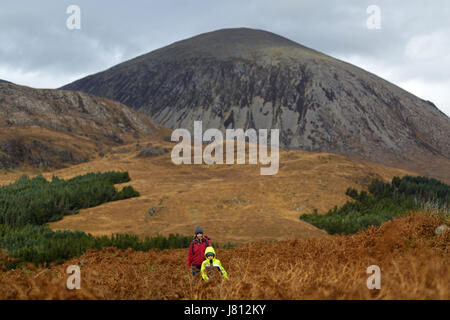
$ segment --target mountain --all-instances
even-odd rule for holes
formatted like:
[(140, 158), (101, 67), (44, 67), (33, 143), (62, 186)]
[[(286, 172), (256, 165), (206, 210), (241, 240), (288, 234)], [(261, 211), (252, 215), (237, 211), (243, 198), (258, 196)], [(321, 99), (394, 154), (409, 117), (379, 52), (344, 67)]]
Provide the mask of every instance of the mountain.
[(102, 155), (111, 147), (144, 139), (157, 138), (166, 133), (167, 129), (163, 128), (148, 117), (133, 110), (117, 102), (80, 92), (45, 89), (35, 89), (17, 85), (7, 82), (0, 82), (0, 168), (14, 168), (24, 165), (41, 168), (58, 168), (70, 164), (75, 164), (87, 161), (98, 155)]
[(365, 70), (331, 57), (269, 32), (244, 28), (213, 31), (183, 40), (120, 64), (109, 69), (66, 85), (62, 89), (78, 90), (115, 100), (147, 114), (161, 124), (173, 129), (181, 127), (192, 130), (193, 120), (203, 120), (204, 129), (212, 127), (223, 130), (227, 128), (279, 128), (281, 147), (342, 154), (358, 159), (374, 161), (411, 170), (427, 175), (450, 181), (450, 119), (432, 103), (421, 99)]

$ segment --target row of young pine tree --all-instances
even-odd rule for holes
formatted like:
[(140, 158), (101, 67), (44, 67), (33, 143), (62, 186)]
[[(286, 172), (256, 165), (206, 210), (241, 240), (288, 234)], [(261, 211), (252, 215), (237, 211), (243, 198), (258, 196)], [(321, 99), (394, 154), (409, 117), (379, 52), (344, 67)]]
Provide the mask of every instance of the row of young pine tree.
[(78, 231), (53, 231), (45, 223), (62, 219), (64, 215), (76, 214), (81, 209), (97, 206), (103, 203), (140, 196), (138, 192), (128, 185), (119, 191), (115, 188), (115, 184), (129, 182), (130, 178), (128, 172), (121, 172), (111, 171), (102, 173), (90, 173), (66, 180), (53, 176), (52, 181), (47, 181), (41, 174), (31, 179), (25, 174), (12, 184), (0, 188), (0, 249), (7, 249), (7, 254), (11, 259), (6, 260), (8, 268), (14, 268), (24, 262), (31, 262), (37, 265), (63, 261), (80, 255), (89, 249), (100, 249), (104, 247), (116, 247), (120, 249), (129, 248), (146, 251), (150, 249), (184, 248), (189, 246), (191, 238), (186, 236), (176, 235), (149, 237), (142, 239), (135, 235), (123, 234), (117, 234), (110, 236), (97, 237)]
[(378, 179), (373, 179), (368, 188), (368, 192), (364, 191), (359, 192), (355, 189), (351, 188), (347, 189), (346, 195), (352, 198), (339, 208), (336, 206), (326, 214), (320, 215), (316, 212), (309, 214), (303, 214), (299, 218), (327, 231), (329, 234), (352, 234), (364, 229), (372, 225), (378, 226), (382, 223), (413, 210), (430, 210), (434, 213), (446, 215), (450, 215), (450, 185), (444, 183), (433, 178), (421, 177), (405, 176), (402, 178), (394, 177), (391, 183), (386, 183)]
[(97, 206), (103, 203), (113, 201), (139, 196), (139, 193), (130, 186), (123, 188), (119, 193), (113, 184), (128, 182), (130, 178), (127, 172), (112, 172), (102, 173), (90, 173), (67, 180), (64, 180), (54, 176), (51, 181), (47, 181), (41, 174), (31, 179), (26, 175), (24, 175), (11, 185), (0, 187), (0, 224), (5, 224), (11, 226), (40, 225), (50, 222), (60, 220), (64, 215), (68, 215), (76, 213), (81, 209)]

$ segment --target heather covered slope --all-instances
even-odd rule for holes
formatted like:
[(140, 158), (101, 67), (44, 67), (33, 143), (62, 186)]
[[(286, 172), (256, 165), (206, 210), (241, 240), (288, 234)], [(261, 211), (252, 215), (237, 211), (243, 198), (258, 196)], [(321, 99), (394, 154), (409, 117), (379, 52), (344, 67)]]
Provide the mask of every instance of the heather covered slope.
[[(385, 223), (380, 227), (372, 227), (353, 236), (329, 236), (324, 238), (294, 239), (273, 243), (254, 243), (227, 249), (216, 249), (217, 254), (231, 279), (217, 284), (213, 282), (206, 284), (192, 278), (184, 266), (187, 249), (140, 252), (130, 250), (104, 249), (100, 251), (92, 250), (80, 257), (47, 269), (41, 269), (30, 266), (8, 271), (0, 269), (0, 299), (450, 299), (450, 271), (448, 267), (450, 260), (450, 234), (448, 230), (439, 236), (434, 236), (434, 229), (445, 221), (444, 217), (419, 213), (411, 213), (407, 216)], [(82, 277), (81, 289), (73, 291), (66, 290), (66, 267), (74, 264), (80, 266)], [(378, 265), (381, 270), (381, 290), (368, 290), (366, 283), (368, 276), (366, 270), (369, 265)]]
[(357, 67), (308, 48), (270, 32), (245, 28), (214, 31), (183, 40), (120, 64), (109, 69), (66, 85), (64, 89), (79, 90), (118, 101), (152, 116), (159, 123), (172, 129), (180, 127), (192, 129), (193, 120), (202, 120), (205, 128), (279, 128), (281, 146), (311, 151), (343, 154), (353, 158), (373, 161), (410, 170), (450, 182), (450, 119), (431, 102), (423, 100), (376, 76)]

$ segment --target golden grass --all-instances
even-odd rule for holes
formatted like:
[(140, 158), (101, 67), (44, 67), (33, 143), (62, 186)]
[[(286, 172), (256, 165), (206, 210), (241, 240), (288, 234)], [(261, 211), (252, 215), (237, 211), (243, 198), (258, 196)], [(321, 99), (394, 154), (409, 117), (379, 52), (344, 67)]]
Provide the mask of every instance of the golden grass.
[[(44, 174), (49, 180), (53, 174), (66, 178), (94, 171), (121, 170), (130, 172), (131, 182), (116, 187), (131, 185), (141, 193), (140, 197), (109, 203), (93, 208), (81, 210), (79, 214), (66, 217), (62, 220), (49, 224), (54, 229), (76, 229), (97, 235), (108, 235), (114, 233), (133, 233), (141, 236), (166, 235), (172, 233), (191, 234), (197, 225), (201, 225), (214, 242), (224, 242), (242, 243), (264, 240), (280, 240), (295, 237), (317, 237), (326, 236), (325, 232), (299, 219), (300, 214), (312, 212), (315, 207), (321, 213), (325, 213), (335, 205), (341, 205), (348, 200), (344, 193), (349, 186), (358, 189), (365, 188), (374, 177), (390, 181), (394, 175), (401, 176), (414, 173), (373, 163), (352, 160), (343, 156), (331, 154), (280, 150), (280, 168), (278, 174), (271, 176), (261, 176), (259, 165), (173, 165), (169, 154), (151, 158), (136, 158), (139, 148), (132, 144), (113, 149), (114, 153), (110, 154), (106, 157)], [(15, 172), (8, 172), (0, 176), (0, 184), (10, 183), (20, 175)], [(175, 144), (160, 142), (160, 146), (171, 149)], [(149, 212), (155, 206), (156, 216), (150, 216)], [(140, 145), (145, 146), (147, 142), (142, 140)]]
[[(32, 266), (13, 271), (0, 272), (0, 299), (449, 299), (450, 272), (449, 267), (450, 232), (448, 231), (437, 237), (433, 235), (434, 228), (444, 222), (442, 217), (420, 213), (411, 213), (406, 216), (385, 223), (380, 227), (372, 227), (353, 236), (331, 236), (320, 238), (286, 240), (275, 243), (257, 243), (244, 245), (230, 249), (217, 249), (217, 254), (230, 276), (230, 281), (204, 283), (197, 278), (193, 278), (184, 266), (188, 249), (139, 252), (109, 248), (100, 251), (92, 250), (80, 257), (47, 269), (37, 269)], [(80, 290), (69, 291), (65, 286), (67, 276), (65, 272), (67, 265), (80, 264), (82, 281)], [(368, 276), (365, 269), (374, 264), (381, 268), (381, 290), (370, 290), (365, 286)]]

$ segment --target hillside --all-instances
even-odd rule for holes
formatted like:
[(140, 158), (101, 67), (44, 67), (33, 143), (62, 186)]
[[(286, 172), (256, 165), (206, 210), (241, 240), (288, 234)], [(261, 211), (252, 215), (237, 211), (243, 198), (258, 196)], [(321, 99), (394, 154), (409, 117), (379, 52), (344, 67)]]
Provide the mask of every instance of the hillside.
[[(380, 228), (372, 227), (353, 236), (333, 236), (311, 239), (293, 239), (276, 243), (255, 243), (228, 249), (217, 249), (217, 255), (230, 277), (229, 281), (219, 283), (211, 282), (206, 284), (191, 278), (188, 270), (183, 267), (188, 249), (139, 252), (109, 248), (100, 251), (92, 250), (80, 257), (47, 269), (40, 269), (31, 265), (15, 270), (2, 269), (2, 263), (0, 258), (0, 299), (234, 299), (238, 300), (257, 299), (450, 299), (449, 249), (450, 235), (448, 231), (439, 236), (433, 236), (434, 229), (443, 222), (443, 218), (419, 213), (412, 214), (384, 223)], [(66, 268), (70, 265), (80, 265), (82, 278), (81, 289), (72, 291), (66, 289)], [(366, 283), (369, 276), (366, 272), (367, 267), (374, 264), (380, 267), (382, 274), (380, 290), (368, 290)]]
[(79, 92), (44, 89), (35, 89), (17, 85), (7, 82), (0, 82), (0, 168), (11, 169), (25, 166), (44, 169), (58, 168), (87, 161), (103, 155), (112, 147), (144, 139), (152, 139), (157, 140), (166, 135), (169, 131), (156, 123), (151, 119), (119, 103), (106, 99)]
[(244, 128), (280, 128), (280, 146), (293, 149), (341, 154), (357, 159), (372, 161), (413, 171), (450, 182), (450, 119), (432, 103), (421, 99), (378, 77), (357, 67), (326, 55), (267, 31), (244, 28), (218, 30), (193, 37), (153, 51), (67, 85), (63, 89), (78, 90), (119, 101), (154, 118), (157, 122), (169, 128), (186, 128), (192, 130), (193, 120), (202, 120), (205, 128)]
[[(79, 214), (64, 217), (64, 219), (50, 224), (53, 229), (81, 230), (96, 235), (119, 233), (132, 233), (140, 236), (175, 233), (191, 235), (196, 225), (202, 225), (214, 242), (227, 243), (241, 243), (263, 240), (279, 240), (291, 237), (321, 237), (327, 233), (299, 219), (300, 214), (313, 212), (316, 208), (321, 215), (336, 205), (341, 205), (350, 198), (344, 194), (349, 186), (358, 189), (366, 188), (373, 177), (390, 181), (393, 176), (401, 176), (414, 173), (373, 163), (356, 161), (339, 155), (314, 153), (292, 150), (280, 150), (280, 168), (278, 174), (271, 176), (260, 176), (259, 165), (173, 165), (169, 153), (151, 157), (138, 157), (150, 142), (142, 141), (139, 145), (131, 144), (113, 148), (112, 153), (102, 158), (43, 174), (48, 179), (55, 175), (66, 179), (89, 172), (106, 171), (128, 171), (132, 182), (117, 185), (119, 189), (129, 184), (140, 193), (140, 197), (104, 204), (94, 208), (80, 210)], [(0, 176), (0, 184), (4, 185), (14, 181), (25, 171), (21, 170)], [(170, 150), (175, 144), (166, 142), (152, 143), (153, 146)]]

